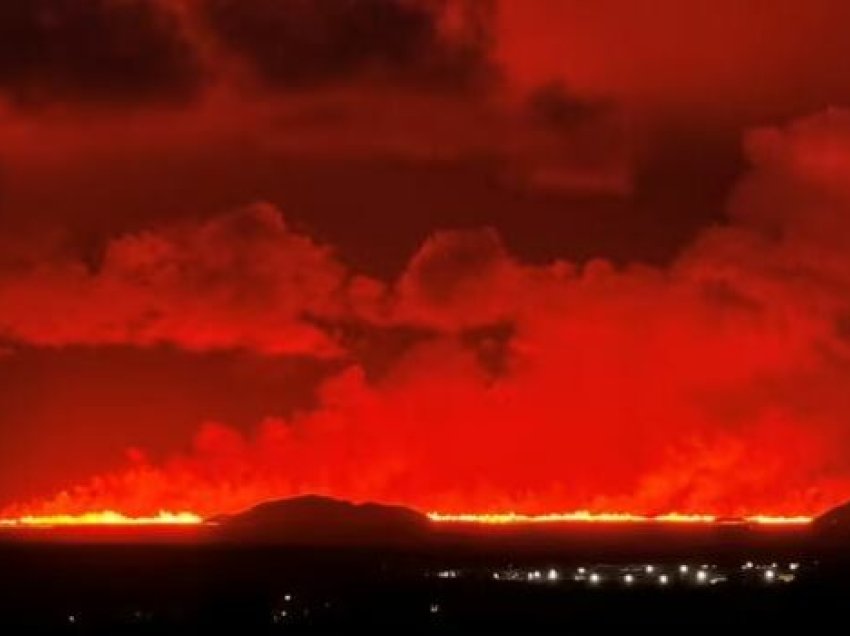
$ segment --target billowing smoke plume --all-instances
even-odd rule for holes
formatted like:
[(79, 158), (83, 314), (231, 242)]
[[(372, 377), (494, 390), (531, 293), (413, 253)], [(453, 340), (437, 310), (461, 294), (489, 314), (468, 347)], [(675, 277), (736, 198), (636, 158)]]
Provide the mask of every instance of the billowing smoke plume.
[(343, 310), (343, 294), (349, 276), (328, 249), (288, 229), (278, 212), (265, 205), (259, 205), (200, 224), (126, 236), (112, 241), (95, 271), (80, 261), (47, 262), (26, 271), (9, 271), (0, 284), (3, 331), (11, 339), (43, 346), (128, 344), (142, 346), (160, 343), (172, 343), (189, 350), (249, 348), (268, 353), (330, 355), (335, 348), (331, 338), (310, 323), (310, 315), (335, 316)]
[[(323, 381), (316, 409), (265, 420), (250, 437), (219, 423), (204, 423), (189, 449), (158, 465), (138, 455), (126, 470), (100, 476), (49, 499), (7, 508), (7, 514), (66, 512), (110, 508), (136, 514), (167, 508), (212, 513), (239, 509), (263, 499), (314, 492), (361, 500), (389, 501), (445, 511), (612, 509), (636, 512), (813, 513), (850, 494), (850, 254), (850, 113), (830, 112), (785, 128), (756, 131), (745, 142), (753, 166), (732, 196), (729, 224), (704, 230), (667, 269), (638, 265), (618, 269), (604, 261), (530, 265), (513, 258), (493, 231), (440, 231), (426, 241), (395, 283), (384, 283), (348, 272), (328, 248), (292, 231), (266, 206), (205, 223), (114, 240), (97, 268), (65, 262), (5, 274), (0, 282), (0, 328), (10, 342), (40, 345), (120, 343), (141, 346), (163, 341), (186, 349), (249, 348), (264, 354), (335, 356), (346, 368)], [(417, 335), (378, 377), (369, 376), (344, 334), (353, 325), (372, 330), (408, 329)]]

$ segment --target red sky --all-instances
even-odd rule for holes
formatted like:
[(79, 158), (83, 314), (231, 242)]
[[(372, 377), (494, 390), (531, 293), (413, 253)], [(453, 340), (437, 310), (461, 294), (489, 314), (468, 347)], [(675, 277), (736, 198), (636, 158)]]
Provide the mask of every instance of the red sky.
[(453, 510), (616, 508), (638, 512), (811, 513), (850, 495), (848, 303), (850, 216), (850, 51), (844, 34), (850, 8), (842, 1), (753, 1), (362, 0), (354, 3), (295, 0), (34, 0), (0, 5), (0, 449), (0, 510), (76, 510), (107, 505), (134, 513), (184, 507), (210, 512), (241, 507), (260, 499), (309, 491)]

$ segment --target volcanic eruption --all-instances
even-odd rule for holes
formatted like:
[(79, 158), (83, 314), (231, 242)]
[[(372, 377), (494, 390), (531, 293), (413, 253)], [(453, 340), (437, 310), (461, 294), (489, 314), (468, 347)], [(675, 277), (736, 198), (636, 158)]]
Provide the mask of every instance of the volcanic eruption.
[[(314, 406), (267, 417), (249, 434), (220, 422), (203, 423), (188, 448), (158, 462), (137, 454), (128, 467), (100, 474), (52, 495), (7, 505), (0, 517), (12, 519), (109, 511), (128, 517), (154, 517), (162, 511), (207, 516), (241, 510), (263, 500), (314, 493), (350, 500), (402, 504), (427, 513), (542, 515), (575, 511), (668, 518), (775, 515), (803, 519), (842, 501), (850, 491), (847, 317), (850, 279), (850, 114), (832, 110), (783, 128), (757, 129), (745, 139), (751, 167), (732, 195), (727, 224), (704, 229), (667, 268), (637, 263), (620, 267), (606, 261), (529, 263), (513, 256), (493, 229), (436, 232), (424, 242), (395, 281), (387, 281), (353, 270), (330, 247), (293, 229), (275, 207), (263, 203), (196, 223), (169, 224), (110, 240), (96, 268), (68, 256), (0, 275), (0, 329), (12, 343), (46, 346), (171, 346), (196, 351), (240, 349), (264, 356), (301, 355), (328, 361), (330, 370), (317, 389)], [(375, 371), (361, 343), (401, 333), (405, 340)]]

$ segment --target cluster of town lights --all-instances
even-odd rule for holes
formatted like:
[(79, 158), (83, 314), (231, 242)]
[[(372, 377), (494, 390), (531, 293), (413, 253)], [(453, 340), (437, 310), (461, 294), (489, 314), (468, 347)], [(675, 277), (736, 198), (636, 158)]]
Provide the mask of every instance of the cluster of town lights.
[[(619, 583), (627, 587), (650, 584), (665, 587), (673, 585), (692, 584), (699, 586), (712, 586), (732, 581), (739, 582), (789, 583), (794, 581), (800, 567), (799, 561), (782, 565), (778, 563), (758, 564), (749, 561), (738, 568), (711, 564), (690, 565), (682, 564), (677, 566), (644, 564), (598, 565), (562, 570), (553, 567), (548, 569), (535, 569), (509, 568), (492, 572), (492, 580), (537, 583), (571, 582), (597, 587), (610, 583)], [(439, 578), (452, 579), (460, 578), (464, 573), (458, 569), (441, 570), (437, 575)]]

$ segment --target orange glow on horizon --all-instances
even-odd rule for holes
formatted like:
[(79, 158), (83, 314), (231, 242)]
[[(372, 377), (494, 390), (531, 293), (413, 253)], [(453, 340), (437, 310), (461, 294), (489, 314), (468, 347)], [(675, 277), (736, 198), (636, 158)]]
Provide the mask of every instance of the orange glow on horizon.
[(11, 528), (40, 528), (90, 526), (154, 526), (195, 525), (203, 523), (204, 519), (195, 513), (184, 511), (180, 512), (160, 511), (157, 515), (135, 517), (111, 510), (89, 512), (76, 515), (47, 515), (43, 516), (27, 515), (16, 518), (6, 519), (0, 519), (0, 527)]
[[(716, 515), (702, 514), (686, 514), (673, 512), (653, 516), (616, 512), (608, 512), (594, 513), (583, 510), (564, 513), (549, 513), (532, 515), (512, 512), (504, 513), (490, 513), (478, 514), (474, 513), (446, 514), (431, 511), (427, 515), (432, 522), (441, 523), (460, 523), (498, 525), (520, 524), (561, 523), (649, 523), (672, 524), (712, 524), (722, 522)], [(740, 518), (740, 521), (760, 525), (806, 525), (812, 522), (812, 517), (803, 515), (793, 516), (753, 515)]]
[(781, 516), (759, 515), (755, 515), (746, 518), (746, 520), (752, 523), (767, 525), (805, 525), (810, 523), (814, 520), (812, 517), (800, 515), (798, 516)]
[[(722, 518), (708, 514), (688, 514), (674, 512), (651, 516), (624, 512), (594, 512), (579, 510), (574, 512), (530, 514), (512, 512), (500, 513), (469, 513), (449, 514), (431, 511), (425, 515), (433, 523), (450, 523), (492, 525), (566, 523), (639, 524), (644, 523), (667, 524), (698, 524), (709, 525), (723, 522)], [(201, 515), (186, 511), (177, 512), (161, 511), (155, 515), (134, 517), (110, 510), (78, 514), (42, 515), (25, 515), (20, 517), (0, 519), (0, 528), (37, 528), (103, 526), (172, 526), (205, 524), (205, 519)], [(796, 526), (809, 525), (814, 517), (804, 515), (780, 516), (757, 514), (734, 519), (743, 523), (772, 526)]]

